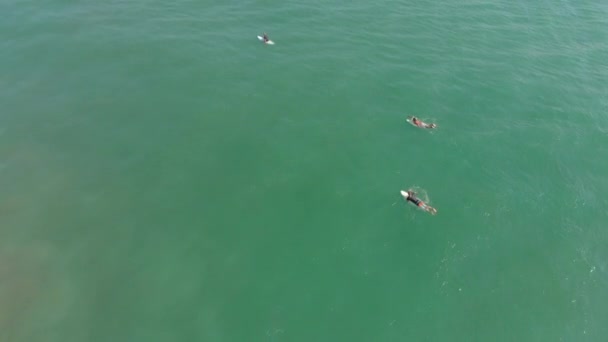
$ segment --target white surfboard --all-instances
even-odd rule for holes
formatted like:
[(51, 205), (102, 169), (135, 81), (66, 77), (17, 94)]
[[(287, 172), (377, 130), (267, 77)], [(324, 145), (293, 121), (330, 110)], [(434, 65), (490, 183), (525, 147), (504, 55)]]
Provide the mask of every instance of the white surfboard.
[(409, 196), (409, 195), (406, 191), (402, 190), (400, 191), (401, 195), (405, 198), (403, 199), (407, 199)]
[(257, 36), (258, 39), (262, 42), (269, 45), (274, 45), (274, 42), (271, 40), (266, 41), (268, 42), (264, 42), (264, 38), (261, 36)]

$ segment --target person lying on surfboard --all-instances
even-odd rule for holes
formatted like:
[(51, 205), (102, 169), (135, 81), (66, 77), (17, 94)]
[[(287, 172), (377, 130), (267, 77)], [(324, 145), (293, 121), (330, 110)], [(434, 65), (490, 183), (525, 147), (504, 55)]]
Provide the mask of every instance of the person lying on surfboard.
[(418, 198), (417, 199), (416, 194), (414, 191), (410, 190), (404, 191), (402, 189), (401, 194), (404, 198), (407, 201), (411, 202), (417, 206), (418, 207), (432, 214), (432, 215), (436, 215), (437, 211), (436, 209), (428, 205)]
[(430, 124), (426, 123), (425, 123), (416, 117), (414, 116), (411, 117), (411, 122), (415, 125), (422, 128), (436, 128), (437, 125), (433, 123)]

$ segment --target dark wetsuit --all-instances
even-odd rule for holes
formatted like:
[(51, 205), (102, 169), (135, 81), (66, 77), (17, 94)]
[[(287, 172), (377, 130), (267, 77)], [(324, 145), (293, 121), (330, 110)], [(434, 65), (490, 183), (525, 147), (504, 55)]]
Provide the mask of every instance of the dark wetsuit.
[(424, 202), (423, 202), (412, 194), (408, 194), (408, 196), (407, 200), (415, 204), (416, 206), (421, 207), (425, 205)]

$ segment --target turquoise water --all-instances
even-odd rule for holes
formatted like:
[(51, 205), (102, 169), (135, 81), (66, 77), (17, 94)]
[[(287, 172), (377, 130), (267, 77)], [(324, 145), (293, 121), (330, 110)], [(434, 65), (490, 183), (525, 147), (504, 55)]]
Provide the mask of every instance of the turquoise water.
[[(6, 0), (0, 7), (5, 15), (0, 28), (0, 341), (604, 341), (608, 339), (607, 213), (608, 170), (608, 5), (593, 1), (405, 2), (392, 1), (308, 2), (250, 1), (127, 1), (85, 2)], [(420, 188), (439, 213), (433, 217), (403, 202), (398, 191), (410, 187)], [(410, 114), (439, 124), (434, 132), (418, 130), (404, 122)], [(277, 45), (260, 45), (255, 36), (266, 31)]]

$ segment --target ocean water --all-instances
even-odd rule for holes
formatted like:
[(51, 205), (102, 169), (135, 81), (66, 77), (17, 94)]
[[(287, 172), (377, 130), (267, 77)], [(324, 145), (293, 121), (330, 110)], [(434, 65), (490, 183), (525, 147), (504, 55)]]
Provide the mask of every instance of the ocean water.
[[(608, 199), (608, 5), (600, 1), (280, 1), (5, 1), (0, 4), (0, 169), (0, 342), (130, 341), (608, 341)], [(417, 187), (439, 211), (434, 217), (403, 202), (398, 190)], [(439, 125), (433, 132), (416, 129), (404, 121), (411, 114)], [(255, 38), (265, 31), (277, 45), (267, 47)]]

